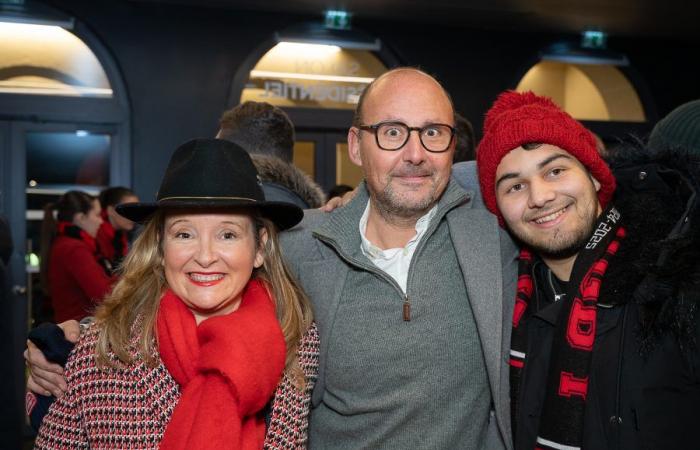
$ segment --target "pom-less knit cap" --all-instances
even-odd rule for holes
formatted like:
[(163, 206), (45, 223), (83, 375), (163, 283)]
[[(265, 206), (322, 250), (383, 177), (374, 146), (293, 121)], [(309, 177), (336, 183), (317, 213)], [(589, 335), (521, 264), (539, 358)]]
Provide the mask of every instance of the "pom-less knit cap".
[(615, 189), (615, 180), (608, 166), (599, 155), (592, 133), (556, 105), (551, 99), (537, 95), (531, 92), (519, 93), (512, 91), (506, 91), (500, 95), (486, 115), (484, 126), (484, 135), (477, 149), (477, 166), (482, 194), (486, 207), (499, 218), (499, 223), (504, 226), (503, 218), (497, 206), (495, 191), (495, 177), (498, 165), (505, 155), (524, 144), (531, 143), (540, 143), (554, 145), (566, 151), (576, 158), (592, 175), (602, 185), (597, 196), (603, 208), (612, 197)]
[(224, 140), (214, 139), (197, 139), (186, 142), (176, 149), (171, 158), (161, 183), (155, 202), (127, 203), (118, 205), (116, 209), (119, 214), (135, 222), (144, 223), (159, 209), (204, 209), (244, 207), (258, 209), (261, 215), (273, 221), (279, 229), (287, 229), (299, 223), (303, 217), (303, 211), (298, 207), (290, 203), (266, 201), (261, 186), (257, 171), (248, 153), (236, 144)]
[(678, 107), (657, 123), (650, 134), (649, 141), (649, 146), (654, 150), (678, 150), (690, 153), (691, 155), (700, 156), (700, 99), (683, 104)]

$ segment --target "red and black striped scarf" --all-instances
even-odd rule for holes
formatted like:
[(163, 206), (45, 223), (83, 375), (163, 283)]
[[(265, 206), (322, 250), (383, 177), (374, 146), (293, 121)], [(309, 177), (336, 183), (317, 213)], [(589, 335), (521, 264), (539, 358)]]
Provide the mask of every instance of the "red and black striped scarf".
[[(620, 212), (611, 205), (599, 217), (594, 231), (586, 244), (578, 254), (571, 275), (566, 294), (563, 299), (555, 331), (548, 371), (546, 388), (537, 441), (535, 448), (541, 450), (568, 448), (581, 448), (583, 439), (583, 421), (596, 328), (596, 309), (602, 281), (611, 257), (617, 252), (625, 231), (620, 225)], [(514, 311), (510, 358), (511, 405), (514, 431), (517, 425), (520, 381), (527, 358), (527, 327), (524, 323), (529, 317), (537, 312), (531, 301), (535, 287), (533, 280), (533, 254), (524, 248), (520, 255), (516, 302)]]

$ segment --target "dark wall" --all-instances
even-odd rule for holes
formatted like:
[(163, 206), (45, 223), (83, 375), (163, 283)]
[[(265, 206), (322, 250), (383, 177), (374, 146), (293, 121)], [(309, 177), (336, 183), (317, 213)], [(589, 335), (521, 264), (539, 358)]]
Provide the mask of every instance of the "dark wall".
[[(111, 53), (121, 71), (131, 104), (133, 181), (137, 193), (145, 199), (152, 199), (170, 154), (179, 143), (193, 137), (214, 135), (219, 114), (229, 106), (229, 94), (235, 73), (249, 55), (278, 30), (297, 22), (319, 19), (315, 17), (233, 11), (183, 6), (109, 0), (79, 1), (55, 0), (52, 5), (72, 14), (91, 29)], [(472, 122), (479, 134), (484, 113), (500, 91), (513, 87), (529, 67), (536, 62), (538, 50), (562, 36), (533, 33), (482, 31), (411, 23), (364, 21), (358, 18), (355, 26), (376, 35), (406, 64), (419, 66), (438, 77), (452, 94), (457, 109)], [(634, 67), (630, 72), (641, 84), (643, 93), (651, 99), (650, 118), (662, 116), (680, 103), (700, 97), (698, 78), (700, 44), (616, 37), (608, 40), (611, 47), (628, 55)]]

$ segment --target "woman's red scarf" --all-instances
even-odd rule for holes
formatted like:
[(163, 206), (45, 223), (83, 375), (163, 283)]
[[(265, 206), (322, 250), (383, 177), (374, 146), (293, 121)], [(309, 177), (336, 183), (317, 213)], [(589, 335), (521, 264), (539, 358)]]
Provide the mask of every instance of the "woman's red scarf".
[(212, 317), (202, 322), (197, 327), (193, 314), (173, 292), (168, 290), (161, 300), (157, 318), (157, 331), (160, 356), (167, 369), (181, 387), (181, 397), (175, 408), (160, 445), (160, 449), (262, 449), (265, 437), (265, 424), (262, 410), (271, 398), (283, 372), (286, 352), (285, 342), (270, 294), (261, 281), (251, 280), (246, 287), (239, 308), (228, 315)]

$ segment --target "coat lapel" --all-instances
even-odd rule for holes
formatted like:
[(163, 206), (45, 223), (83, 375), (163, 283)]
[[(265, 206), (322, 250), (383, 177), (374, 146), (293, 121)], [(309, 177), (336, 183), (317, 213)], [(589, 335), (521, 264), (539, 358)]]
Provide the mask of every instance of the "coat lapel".
[(324, 222), (314, 227), (312, 231), (314, 238), (316, 251), (307, 254), (308, 260), (300, 265), (299, 279), (313, 305), (320, 339), (319, 364), (319, 372), (316, 385), (312, 395), (312, 404), (316, 407), (321, 401), (325, 386), (325, 370), (331, 331), (334, 325), (344, 286), (350, 267), (347, 262), (339, 253), (347, 257), (360, 252), (360, 239), (358, 229), (359, 220), (369, 199), (363, 184), (361, 184), (355, 197), (348, 205), (329, 214)]
[[(515, 255), (515, 248), (511, 243), (512, 249), (502, 249), (500, 231), (496, 218), (487, 211), (480, 209), (457, 208), (447, 215), (451, 236), (465, 282), (468, 296), (481, 342), (498, 421), (504, 435), (510, 436), (508, 384), (507, 372), (505, 366), (507, 346), (505, 342), (509, 335), (510, 319), (506, 316), (512, 309), (504, 299), (504, 289), (514, 291), (509, 285), (514, 285), (516, 276), (507, 260)], [(504, 266), (508, 268), (506, 275), (512, 275), (513, 281), (506, 280), (505, 288), (502, 270)]]
[(316, 385), (312, 395), (312, 402), (314, 406), (320, 403), (325, 387), (325, 368), (328, 351), (328, 344), (330, 340), (330, 332), (333, 328), (337, 309), (339, 305), (345, 279), (349, 271), (349, 267), (338, 258), (336, 256), (304, 263), (300, 266), (300, 280), (313, 304), (315, 317), (319, 333), (320, 344), (319, 355), (319, 371)]

